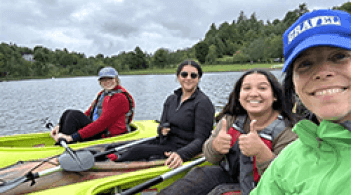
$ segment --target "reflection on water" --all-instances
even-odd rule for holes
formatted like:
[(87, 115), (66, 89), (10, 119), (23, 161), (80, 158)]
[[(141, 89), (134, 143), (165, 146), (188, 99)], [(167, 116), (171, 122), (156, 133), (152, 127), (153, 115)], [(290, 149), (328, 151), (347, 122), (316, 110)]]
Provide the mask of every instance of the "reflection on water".
[[(44, 127), (45, 119), (49, 119), (52, 123), (57, 123), (62, 112), (67, 109), (78, 109), (84, 111), (89, 107), (96, 95), (101, 89), (97, 81), (97, 77), (81, 77), (79, 78), (66, 78), (4, 82), (0, 83), (1, 98), (0, 115), (0, 135), (20, 134), (47, 131)], [(161, 115), (163, 104), (167, 96), (171, 94), (176, 89), (180, 87), (175, 75), (148, 75), (124, 76), (120, 76), (122, 84), (132, 95), (135, 100), (136, 106), (134, 120), (150, 120), (159, 119)], [(236, 80), (241, 76), (242, 72), (228, 72), (224, 73), (205, 73), (202, 78), (199, 85), (206, 95), (208, 95), (215, 106), (217, 112), (224, 106)], [(271, 71), (281, 80), (280, 71)]]

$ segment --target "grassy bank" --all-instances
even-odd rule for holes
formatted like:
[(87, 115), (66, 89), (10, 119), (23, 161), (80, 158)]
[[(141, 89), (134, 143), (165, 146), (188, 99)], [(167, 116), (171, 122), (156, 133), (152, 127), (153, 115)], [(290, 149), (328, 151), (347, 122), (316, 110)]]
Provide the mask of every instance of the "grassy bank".
[[(244, 71), (249, 69), (258, 68), (267, 69), (271, 69), (272, 65), (278, 65), (276, 64), (244, 64), (242, 65), (238, 64), (235, 64), (231, 65), (202, 65), (202, 68), (204, 72), (235, 72)], [(125, 72), (120, 72), (121, 75), (136, 75), (155, 74), (174, 74), (176, 71), (176, 66), (175, 68), (171, 68), (159, 69), (159, 68), (144, 70), (131, 71)]]
[[(1, 78), (0, 76), (0, 82), (5, 81), (17, 81), (24, 80), (39, 79), (48, 79), (53, 77), (49, 76), (32, 76), (16, 77), (11, 77), (7, 76), (9, 77), (5, 77)], [(56, 78), (67, 78), (78, 77), (76, 76), (61, 76), (59, 77)]]
[[(234, 64), (230, 65), (203, 65), (201, 66), (204, 72), (238, 72), (243, 71), (254, 68), (271, 69), (272, 66), (277, 64)], [(162, 69), (158, 68), (144, 70), (126, 71), (120, 71), (119, 74), (122, 75), (141, 75), (162, 74), (174, 74), (176, 71), (176, 67), (172, 68), (166, 68)], [(29, 77), (14, 78), (12, 77), (0, 78), (0, 81), (23, 80), (36, 79), (44, 79), (51, 78), (51, 76), (38, 76), (32, 77), (34, 76), (27, 76)], [(77, 76), (61, 76), (57, 78), (66, 78), (75, 77)]]

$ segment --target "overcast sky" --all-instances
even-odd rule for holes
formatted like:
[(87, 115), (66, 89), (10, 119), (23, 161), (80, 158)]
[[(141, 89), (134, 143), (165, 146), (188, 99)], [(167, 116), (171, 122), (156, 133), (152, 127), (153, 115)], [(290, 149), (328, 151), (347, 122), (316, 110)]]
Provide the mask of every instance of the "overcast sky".
[[(87, 57), (101, 53), (107, 56), (115, 55), (123, 51), (133, 51), (137, 45), (145, 52), (152, 53), (161, 47), (173, 50), (191, 47), (204, 37), (211, 24), (215, 23), (217, 27), (225, 21), (229, 23), (237, 19), (241, 10), (249, 17), (255, 11), (257, 19), (265, 21), (277, 19), (282, 20), (287, 12), (295, 9), (303, 2), (291, 0), (171, 0), (0, 0), (0, 42), (11, 43), (32, 48), (39, 44), (52, 50), (66, 48), (69, 52), (74, 51), (81, 53), (85, 53)], [(305, 0), (308, 9), (332, 8), (334, 6), (340, 6), (348, 0)]]

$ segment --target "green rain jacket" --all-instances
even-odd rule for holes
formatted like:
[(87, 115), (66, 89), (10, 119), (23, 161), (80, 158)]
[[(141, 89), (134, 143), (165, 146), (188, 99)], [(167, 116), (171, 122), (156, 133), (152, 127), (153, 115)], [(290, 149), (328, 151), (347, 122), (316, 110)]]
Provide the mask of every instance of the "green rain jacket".
[(334, 194), (341, 195), (351, 195), (351, 133), (346, 126), (350, 127), (350, 120), (343, 124), (339, 124), (328, 121), (322, 121), (319, 126), (312, 122), (307, 120), (303, 120), (294, 126), (293, 130), (300, 138), (287, 146), (266, 170), (257, 186), (249, 195), (330, 195)]

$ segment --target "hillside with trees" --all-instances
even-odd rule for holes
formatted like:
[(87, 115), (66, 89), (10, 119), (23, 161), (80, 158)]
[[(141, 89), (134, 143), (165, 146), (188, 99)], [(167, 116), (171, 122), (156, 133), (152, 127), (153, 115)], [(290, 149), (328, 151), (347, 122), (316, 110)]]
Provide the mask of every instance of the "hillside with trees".
[[(296, 21), (298, 17), (305, 13), (310, 11), (305, 4), (301, 4), (294, 10), (288, 11), (283, 20), (276, 19), (272, 21), (263, 21), (258, 19), (254, 12), (248, 18), (242, 10), (237, 19), (230, 22), (224, 22), (217, 27), (214, 23), (209, 26), (209, 30), (205, 33), (205, 37), (193, 46), (182, 50), (172, 51), (166, 48), (160, 48), (153, 54), (145, 52), (138, 46), (132, 51), (122, 52), (117, 55), (109, 56), (104, 56), (104, 54), (88, 57), (83, 53), (78, 53), (74, 51), (69, 51), (65, 48), (61, 50), (57, 49), (53, 51), (41, 45), (31, 48), (18, 46), (14, 43), (9, 44), (5, 43), (0, 43), (0, 80), (8, 78), (60, 77), (67, 76), (77, 76), (96, 75), (99, 69), (106, 66), (111, 66), (117, 69), (121, 73), (136, 70), (173, 67), (186, 59), (196, 59), (202, 64), (216, 65), (217, 64), (240, 64), (250, 62), (270, 63), (275, 59), (283, 59), (282, 35), (289, 26)], [(348, 2), (339, 7), (333, 7), (333, 9), (343, 10), (351, 13), (351, 3)]]

